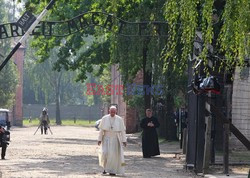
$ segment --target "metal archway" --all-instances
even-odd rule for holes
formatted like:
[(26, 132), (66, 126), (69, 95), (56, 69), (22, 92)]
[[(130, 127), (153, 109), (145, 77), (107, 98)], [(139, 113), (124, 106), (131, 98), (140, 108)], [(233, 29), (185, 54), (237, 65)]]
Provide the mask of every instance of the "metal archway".
[[(110, 14), (103, 12), (85, 12), (71, 19), (64, 21), (40, 21), (39, 23), (32, 32), (31, 35), (38, 36), (42, 35), (43, 36), (47, 36), (64, 37), (78, 32), (83, 31), (91, 27), (99, 26), (115, 33), (122, 36), (152, 36), (150, 37), (159, 36), (167, 36), (167, 22), (161, 21), (153, 21), (133, 22), (129, 22), (121, 19), (117, 17), (112, 14)], [(9, 38), (23, 36), (26, 32), (18, 26), (17, 22), (11, 22), (13, 23), (0, 24), (0, 39), (4, 39)]]

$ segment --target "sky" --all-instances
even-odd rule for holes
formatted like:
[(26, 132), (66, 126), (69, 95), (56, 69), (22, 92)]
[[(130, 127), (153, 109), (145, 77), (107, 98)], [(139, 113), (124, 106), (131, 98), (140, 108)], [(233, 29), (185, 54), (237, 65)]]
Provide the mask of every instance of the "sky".
[[(21, 17), (20, 11), (24, 8), (24, 3), (23, 2), (21, 3), (17, 3), (17, 0), (4, 0), (5, 2), (10, 3), (11, 3), (13, 6), (15, 2), (15, 18), (18, 19)], [(13, 9), (10, 9), (10, 12), (13, 12)]]

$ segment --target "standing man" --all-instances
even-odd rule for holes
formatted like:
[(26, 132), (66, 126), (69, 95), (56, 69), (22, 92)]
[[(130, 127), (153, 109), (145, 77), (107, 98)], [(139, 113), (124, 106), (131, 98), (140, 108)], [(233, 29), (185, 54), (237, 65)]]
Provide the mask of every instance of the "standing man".
[(42, 113), (40, 117), (40, 122), (41, 130), (41, 134), (43, 134), (43, 129), (44, 131), (44, 133), (47, 134), (47, 130), (49, 126), (50, 121), (49, 118), (48, 113), (48, 109), (47, 108), (43, 108)]
[(122, 174), (123, 176), (124, 172), (124, 168), (125, 164), (124, 159), (123, 146), (127, 147), (126, 146), (126, 143), (125, 128), (123, 120), (120, 116), (116, 115), (117, 110), (115, 106), (111, 106), (109, 110), (109, 114), (104, 116), (101, 120), (99, 127), (100, 131), (99, 130), (98, 145), (102, 145), (99, 153), (99, 163), (103, 168), (104, 169), (103, 174), (109, 173), (111, 175)]
[(1, 158), (1, 159), (5, 159), (6, 150), (7, 148), (7, 144), (8, 144), (4, 138), (4, 135), (6, 131), (5, 130), (1, 125), (0, 128), (0, 146), (2, 147)]
[(149, 158), (152, 156), (160, 155), (158, 139), (157, 131), (156, 130), (160, 125), (157, 119), (158, 118), (153, 117), (152, 114), (152, 110), (150, 109), (146, 109), (146, 116), (143, 120), (142, 118), (140, 125), (143, 130), (142, 135), (142, 145), (143, 157), (145, 158)]

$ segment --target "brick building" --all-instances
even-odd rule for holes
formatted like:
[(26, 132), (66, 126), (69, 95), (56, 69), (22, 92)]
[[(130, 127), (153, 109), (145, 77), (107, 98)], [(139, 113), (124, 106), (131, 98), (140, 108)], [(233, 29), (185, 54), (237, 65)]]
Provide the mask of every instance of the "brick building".
[[(124, 120), (126, 128), (126, 132), (129, 133), (133, 133), (137, 131), (138, 131), (139, 123), (139, 119), (138, 114), (135, 108), (130, 107), (126, 104), (124, 100), (123, 95), (117, 95), (115, 92), (112, 96), (111, 94), (111, 104), (117, 104), (118, 108), (118, 115), (125, 119)], [(116, 65), (112, 65), (111, 70), (111, 77), (112, 81), (111, 85), (116, 86), (122, 86), (123, 84), (121, 80), (121, 75), (118, 68), (119, 65), (117, 63)], [(134, 80), (134, 83), (138, 84), (142, 84), (143, 80), (143, 76), (142, 72), (138, 72), (138, 73)]]
[[(249, 84), (250, 80), (250, 76), (249, 67), (247, 67), (240, 72), (239, 68), (236, 69), (234, 79), (233, 85), (232, 104), (232, 122), (241, 132), (249, 141), (250, 139), (250, 91)], [(232, 149), (233, 147), (237, 147), (246, 149), (244, 145), (232, 134), (231, 135), (230, 141), (231, 145)]]
[(25, 47), (21, 46), (16, 52), (13, 56), (14, 63), (16, 64), (18, 72), (19, 79), (18, 81), (18, 85), (16, 89), (15, 105), (13, 107), (13, 125), (17, 126), (21, 126), (23, 125), (22, 121), (23, 117), (23, 71), (25, 52)]

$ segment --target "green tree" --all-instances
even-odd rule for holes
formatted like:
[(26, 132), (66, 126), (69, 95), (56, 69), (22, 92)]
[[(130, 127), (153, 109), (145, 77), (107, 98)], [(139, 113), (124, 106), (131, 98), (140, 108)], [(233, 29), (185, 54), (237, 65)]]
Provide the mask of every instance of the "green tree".
[(233, 66), (239, 65), (243, 66), (245, 64), (245, 60), (249, 55), (249, 38), (250, 24), (249, 18), (250, 14), (246, 9), (250, 7), (250, 2), (246, 0), (235, 1), (233, 0), (226, 1), (222, 0), (208, 0), (204, 1), (198, 0), (184, 0), (180, 1), (176, 0), (167, 0), (165, 8), (165, 16), (170, 26), (169, 33), (170, 40), (168, 41), (168, 45), (164, 55), (167, 64), (168, 57), (177, 56), (178, 49), (177, 48), (178, 44), (182, 46), (181, 56), (178, 60), (181, 66), (173, 65), (181, 71), (182, 73), (186, 67), (188, 55), (192, 53), (192, 47), (196, 30), (197, 31), (202, 31), (203, 44), (202, 55), (201, 53), (200, 58), (206, 65), (210, 55), (208, 48), (212, 45), (214, 50), (212, 55), (217, 56), (224, 59), (222, 65), (229, 69), (235, 68)]
[[(13, 61), (10, 61), (0, 73), (0, 96), (1, 94), (0, 103), (0, 107), (6, 108), (10, 108), (13, 104), (15, 95), (16, 87), (18, 82), (17, 71)], [(9, 39), (5, 39), (7, 40), (1, 40), (0, 43), (0, 63), (2, 63), (4, 59), (5, 55), (6, 56), (10, 50), (10, 43), (11, 43)], [(5, 5), (7, 5), (5, 1), (1, 1), (0, 4), (0, 9), (1, 9), (0, 13), (0, 17), (1, 21), (0, 23), (4, 23), (8, 21), (9, 20), (8, 17), (9, 12)]]
[[(43, 104), (56, 103), (56, 124), (61, 125), (60, 108), (61, 103), (66, 104), (78, 104), (84, 102), (80, 100), (81, 97), (83, 101), (83, 85), (80, 83), (77, 84), (75, 81), (76, 76), (76, 72), (65, 72), (64, 70), (58, 71), (53, 70), (54, 61), (58, 60), (57, 52), (58, 48), (54, 48), (51, 52), (50, 56), (47, 60), (42, 63), (41, 64), (34, 54), (34, 49), (28, 48), (25, 66), (26, 73), (25, 82), (27, 79), (30, 83), (31, 87), (28, 89), (34, 91), (36, 98), (36, 100), (41, 99), (43, 100), (39, 102)], [(38, 97), (43, 96), (42, 99)]]
[[(79, 80), (86, 80), (86, 72), (93, 73), (93, 65), (101, 65), (100, 72), (110, 63), (119, 63), (124, 82), (131, 82), (138, 71), (142, 69), (144, 73), (144, 84), (163, 84), (166, 91), (164, 98), (168, 104), (166, 112), (171, 113), (173, 109), (174, 97), (173, 93), (179, 93), (179, 89), (183, 91), (183, 84), (180, 88), (178, 82), (185, 78), (189, 56), (192, 54), (195, 35), (196, 30), (202, 32), (203, 45), (202, 52), (199, 57), (206, 65), (210, 56), (222, 58), (219, 62), (228, 69), (232, 69), (237, 65), (244, 66), (246, 58), (249, 58), (249, 50), (250, 42), (249, 38), (250, 24), (249, 12), (250, 2), (247, 0), (184, 0), (161, 0), (157, 1), (145, 0), (137, 0), (127, 1), (111, 0), (85, 1), (73, 0), (69, 1), (63, 0), (57, 3), (50, 17), (56, 20), (63, 20), (68, 19), (84, 11), (102, 11), (111, 13), (120, 18), (130, 21), (146, 21), (150, 20), (167, 21), (168, 25), (167, 31), (169, 36), (165, 38), (140, 37), (134, 38), (117, 36), (112, 33), (96, 27), (90, 28), (81, 33), (75, 34), (67, 37), (65, 45), (61, 45), (61, 39), (40, 37), (34, 41), (34, 46), (39, 46), (38, 55), (43, 59), (47, 59), (48, 51), (55, 46), (62, 46), (58, 52), (59, 59), (56, 63), (56, 69), (64, 68), (67, 70), (81, 69)], [(97, 38), (87, 51), (83, 51), (73, 63), (68, 60), (71, 55), (76, 55), (81, 48), (82, 45), (86, 43), (81, 37), (87, 34), (93, 35)], [(36, 7), (37, 1), (27, 1), (26, 7), (32, 10)], [(145, 96), (145, 107), (150, 107), (150, 96)], [(41, 7), (47, 3), (46, 1), (39, 1)], [(98, 40), (105, 36), (101, 42)], [(213, 51), (208, 48), (213, 47)], [(210, 72), (206, 69), (207, 74)]]
[(17, 77), (17, 72), (15, 67), (13, 63), (11, 61), (9, 64), (8, 63), (4, 69), (3, 68), (0, 74), (0, 83), (1, 81), (0, 88), (0, 93), (1, 97), (0, 102), (0, 107), (3, 108), (9, 108), (14, 105), (13, 104), (16, 90), (17, 82), (18, 84)]
[[(42, 60), (46, 59), (49, 53), (47, 52), (52, 46), (60, 46), (60, 52), (58, 53), (59, 59), (56, 63), (56, 67), (59, 71), (62, 67), (68, 70), (73, 70), (80, 69), (79, 80), (85, 80), (87, 77), (87, 72), (92, 73), (94, 65), (100, 65), (98, 73), (101, 74), (105, 67), (107, 67), (110, 63), (119, 63), (120, 69), (122, 73), (124, 84), (131, 82), (138, 71), (143, 70), (144, 75), (143, 84), (147, 85), (165, 83), (165, 85), (170, 84), (165, 81), (166, 79), (173, 80), (169, 77), (159, 77), (164, 70), (165, 65), (161, 58), (161, 54), (165, 45), (167, 40), (163, 38), (141, 37), (137, 37), (131, 38), (127, 37), (117, 36), (112, 32), (96, 27), (77, 34), (73, 34), (65, 39), (65, 44), (61, 45), (62, 41), (55, 38), (47, 38), (39, 37), (33, 42), (33, 46), (36, 46), (40, 48), (37, 53)], [(164, 20), (163, 8), (165, 1), (159, 1), (155, 2), (147, 0), (144, 1), (134, 1), (130, 2), (126, 1), (101, 1), (89, 2), (88, 7), (93, 11), (104, 11), (125, 19), (129, 21), (147, 21), (151, 20), (162, 21)], [(59, 12), (55, 8), (52, 16), (58, 20), (62, 20), (70, 18), (78, 13), (82, 10), (81, 6), (87, 2), (80, 3), (77, 1), (71, 1), (65, 5), (64, 1), (57, 4), (55, 6), (62, 8)], [(95, 41), (89, 46), (88, 50), (81, 50), (86, 41), (83, 41), (81, 37), (87, 34), (93, 34), (95, 37)], [(145, 94), (144, 98), (145, 108), (151, 107), (151, 96)], [(33, 9), (31, 8), (35, 5), (31, 3), (27, 3), (27, 8)], [(174, 99), (171, 99), (168, 105), (173, 106)], [(73, 55), (76, 56), (73, 61), (68, 59)], [(174, 97), (170, 93), (169, 97)], [(129, 34), (132, 31), (128, 31)]]

